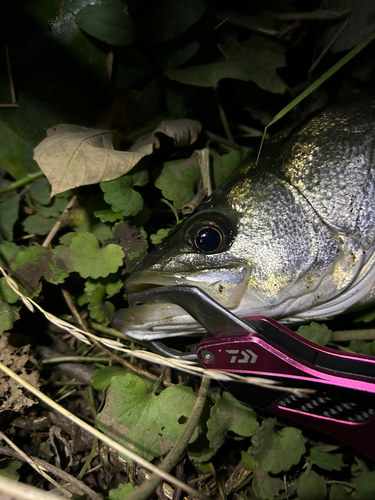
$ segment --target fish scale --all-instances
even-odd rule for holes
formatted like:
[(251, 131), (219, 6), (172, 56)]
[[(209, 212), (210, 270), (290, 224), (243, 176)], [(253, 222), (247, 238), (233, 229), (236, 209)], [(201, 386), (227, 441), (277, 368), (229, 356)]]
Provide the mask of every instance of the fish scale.
[[(374, 153), (375, 125), (375, 94), (364, 94), (334, 105), (301, 126), (273, 138), (263, 150), (258, 165), (250, 163), (239, 169), (211, 195), (177, 231), (144, 259), (126, 281), (125, 286), (130, 293), (157, 286), (189, 285), (198, 286), (225, 307), (238, 316), (265, 315), (286, 323), (328, 318), (345, 311), (374, 301), (375, 263), (375, 176)], [(114, 327), (140, 340), (151, 340), (165, 336), (188, 335), (200, 331), (200, 325), (178, 307), (158, 308), (153, 303), (117, 311), (113, 321)]]

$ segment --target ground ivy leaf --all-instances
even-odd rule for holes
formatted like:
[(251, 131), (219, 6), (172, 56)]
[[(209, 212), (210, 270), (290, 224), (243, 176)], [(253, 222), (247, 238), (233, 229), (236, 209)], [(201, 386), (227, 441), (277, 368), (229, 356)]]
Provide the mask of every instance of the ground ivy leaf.
[(242, 450), (241, 452), (241, 456), (242, 460), (247, 468), (253, 473), (256, 467), (256, 463), (253, 456), (251, 454), (246, 451)]
[(185, 32), (203, 16), (206, 10), (206, 4), (204, 0), (163, 0), (152, 8), (147, 17), (145, 23), (145, 31), (150, 39), (157, 42), (164, 42), (172, 39)]
[(238, 151), (233, 150), (227, 154), (220, 155), (214, 151), (210, 153), (213, 158), (213, 166), (214, 182), (215, 188), (219, 187), (221, 183), (225, 181), (234, 170), (245, 160), (248, 155), (248, 150), (242, 149)]
[[(251, 80), (262, 89), (268, 91), (275, 93), (284, 93), (287, 86), (276, 73), (277, 68), (286, 66), (285, 58), (277, 44), (269, 45), (264, 37), (257, 37), (254, 35), (251, 39), (242, 43), (235, 40), (228, 47), (226, 51), (228, 57), (226, 61), (221, 61), (188, 68), (178, 69), (169, 69), (164, 72), (170, 79), (191, 85), (216, 88), (220, 79), (229, 78), (245, 81)], [(260, 42), (259, 39), (263, 40), (263, 46)]]
[(14, 322), (18, 320), (20, 316), (19, 316), (18, 312), (20, 308), (19, 307), (15, 307), (7, 303), (0, 301), (0, 333), (11, 330), (13, 327)]
[(56, 223), (56, 220), (51, 218), (46, 218), (38, 214), (36, 214), (28, 217), (24, 220), (22, 224), (26, 233), (31, 234), (41, 235), (45, 235), (49, 233), (52, 229)]
[(280, 490), (284, 488), (284, 484), (282, 480), (278, 478), (273, 478), (269, 476), (266, 472), (257, 467), (254, 473), (254, 478), (252, 482), (252, 488), (254, 492), (257, 497), (263, 500), (272, 500), (278, 494)]
[(302, 474), (300, 483), (298, 487), (298, 500), (325, 500), (327, 495), (327, 489), (325, 479), (314, 471), (310, 470)]
[(162, 170), (155, 182), (155, 186), (161, 190), (164, 197), (172, 201), (177, 210), (181, 210), (183, 206), (191, 201), (196, 194), (198, 185), (201, 180), (201, 175), (197, 157), (194, 156), (187, 160), (173, 161), (164, 163)]
[[(185, 423), (192, 410), (196, 397), (191, 388), (181, 385), (166, 388), (157, 396), (152, 393), (148, 393), (146, 384), (141, 378), (133, 374), (128, 374), (123, 376), (114, 376), (108, 389), (107, 396), (104, 408), (99, 414), (97, 418), (98, 427), (109, 436), (141, 456), (147, 460), (151, 460), (169, 451), (180, 434), (185, 427)], [(193, 440), (197, 437), (197, 432), (194, 433)]]
[(16, 243), (12, 242), (2, 242), (0, 245), (0, 261), (3, 263), (0, 265), (4, 266), (5, 263), (8, 266), (12, 265), (11, 264), (16, 258), (19, 252), (25, 248), (26, 247), (20, 246), (19, 247)]
[(28, 294), (32, 295), (38, 292), (39, 284), (39, 280), (43, 277), (48, 281), (54, 284), (63, 283), (69, 274), (69, 270), (65, 268), (63, 260), (59, 260), (56, 254), (44, 247), (29, 247), (20, 251), (10, 267), (15, 273), (19, 281), (26, 289)]
[(375, 470), (366, 474), (362, 474), (357, 481), (356, 486), (356, 493), (355, 500), (371, 500), (375, 498)]
[(20, 197), (21, 196), (15, 193), (10, 193), (12, 194), (2, 195), (0, 205), (0, 239), (12, 241), (13, 239), (13, 229), (14, 225), (18, 219), (19, 211)]
[(326, 470), (330, 471), (334, 470), (339, 472), (345, 465), (342, 459), (342, 454), (332, 454), (312, 448), (310, 451), (310, 455), (306, 458), (313, 464), (315, 464), (319, 467)]
[(90, 316), (95, 320), (100, 323), (109, 322), (113, 314), (115, 309), (112, 303), (108, 301), (104, 301), (106, 294), (106, 287), (103, 283), (99, 282), (94, 282), (87, 280), (84, 287), (85, 293), (78, 298), (78, 305), (82, 306), (83, 304), (88, 303), (88, 308), (90, 312)]
[(148, 245), (147, 242), (147, 236), (145, 232), (142, 228), (138, 228), (131, 225), (127, 222), (122, 222), (115, 227), (113, 239), (108, 241), (107, 243), (112, 243), (119, 244), (125, 253), (125, 259), (124, 261), (126, 272), (131, 272), (136, 265), (146, 254)]
[(280, 431), (276, 430), (277, 419), (266, 419), (262, 424), (257, 431), (252, 439), (253, 448), (252, 449), (252, 454), (262, 470), (276, 474), (280, 472), (289, 470), (291, 466), (297, 464), (300, 460), (302, 455), (306, 450), (304, 444), (305, 440), (300, 430), (292, 427), (283, 427)]
[(110, 4), (102, 5), (89, 5), (80, 10), (75, 16), (75, 20), (78, 26), (84, 31), (95, 38), (112, 45), (124, 46), (129, 45), (133, 42), (135, 33), (132, 18), (122, 9), (118, 8)]
[(320, 324), (312, 321), (309, 325), (303, 325), (298, 328), (297, 333), (301, 336), (319, 345), (326, 345), (330, 340), (331, 335), (332, 331), (324, 324)]
[(329, 500), (353, 500), (353, 496), (348, 493), (343, 485), (336, 484), (332, 484), (330, 488), (329, 495)]
[(93, 382), (93, 388), (99, 391), (104, 391), (110, 384), (113, 376), (125, 376), (128, 372), (126, 369), (120, 366), (109, 366), (105, 367), (95, 370), (95, 371), (91, 378)]
[(14, 459), (6, 458), (2, 458), (4, 459), (0, 459), (0, 476), (3, 477), (16, 481), (18, 481), (20, 477), (20, 474), (16, 471), (22, 466), (22, 462), (18, 460)]
[(136, 490), (136, 487), (131, 484), (132, 483), (129, 483), (125, 484), (121, 484), (115, 489), (111, 489), (108, 496), (109, 500), (126, 500), (127, 497)]
[(30, 189), (30, 193), (34, 201), (42, 205), (48, 205), (50, 202), (50, 196), (51, 188), (50, 184), (46, 178), (42, 177), (42, 178), (38, 179), (31, 184)]
[(1, 277), (0, 280), (0, 300), (1, 300), (9, 304), (12, 304), (18, 301), (19, 299), (18, 295), (10, 288), (7, 282), (5, 277)]
[(47, 218), (52, 217), (57, 217), (63, 213), (68, 203), (67, 199), (63, 197), (56, 197), (50, 200), (48, 204), (37, 207), (38, 214), (42, 216)]
[(157, 231), (157, 233), (153, 234), (150, 235), (150, 239), (152, 244), (156, 245), (160, 243), (171, 234), (171, 232), (175, 229), (173, 228), (162, 228)]
[(208, 432), (207, 435), (210, 445), (213, 450), (219, 449), (225, 441), (225, 437), (228, 431), (234, 432), (240, 436), (245, 437), (252, 436), (255, 432), (259, 425), (257, 420), (257, 416), (253, 409), (240, 403), (232, 396), (225, 391), (222, 396), (216, 393), (212, 397), (215, 403), (211, 410), (210, 417), (207, 423)]
[(124, 218), (123, 214), (119, 212), (113, 212), (112, 210), (108, 209), (106, 210), (100, 210), (94, 211), (94, 216), (100, 219), (101, 222), (114, 222), (118, 220), (120, 220)]
[(90, 233), (80, 233), (72, 238), (70, 258), (74, 269), (84, 278), (90, 277), (96, 279), (100, 277), (106, 277), (111, 273), (115, 273), (122, 264), (125, 255), (119, 245), (110, 244), (102, 248), (99, 247), (99, 241)]
[(139, 213), (143, 207), (143, 199), (141, 195), (132, 188), (136, 186), (144, 186), (148, 181), (148, 173), (145, 171), (141, 171), (134, 174), (128, 174), (113, 181), (101, 182), (100, 186), (104, 194), (104, 199), (112, 208), (113, 212), (119, 212), (126, 217), (127, 216), (133, 216)]

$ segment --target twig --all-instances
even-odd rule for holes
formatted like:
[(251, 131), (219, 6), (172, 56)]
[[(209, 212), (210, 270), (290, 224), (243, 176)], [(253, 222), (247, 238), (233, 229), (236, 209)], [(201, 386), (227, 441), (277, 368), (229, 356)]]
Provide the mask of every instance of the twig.
[[(89, 334), (92, 341), (102, 351), (108, 355), (111, 359), (117, 362), (126, 368), (139, 375), (144, 376), (152, 380), (158, 380), (158, 376), (152, 374), (146, 370), (140, 368), (136, 366), (117, 355), (111, 350), (107, 348), (97, 339), (91, 335), (91, 333), (79, 314), (69, 294), (66, 290), (62, 290), (63, 295), (66, 302), (68, 306), (76, 320), (80, 325), (82, 330)], [(173, 386), (174, 384), (163, 379), (163, 384), (166, 386)]]
[(314, 63), (313, 63), (308, 72), (311, 73), (317, 66), (332, 46), (343, 31), (347, 26), (349, 22), (344, 22), (340, 28), (336, 33), (330, 42), (324, 49)]
[[(205, 402), (210, 383), (210, 379), (207, 377), (203, 377), (199, 392), (193, 408), (184, 429), (170, 451), (160, 465), (160, 468), (165, 471), (169, 471), (177, 464), (185, 450), (199, 421)], [(127, 497), (127, 500), (147, 500), (161, 483), (162, 479), (154, 475), (152, 475), (149, 481), (145, 482), (135, 490), (132, 494)]]
[(13, 500), (17, 498), (21, 500), (61, 500), (61, 496), (56, 495), (50, 492), (44, 491), (30, 485), (12, 480), (2, 476), (0, 478), (0, 489), (1, 497)]
[(195, 196), (192, 201), (186, 204), (182, 207), (182, 214), (185, 215), (189, 215), (193, 213), (200, 204), (205, 198), (207, 195), (207, 190), (203, 188), (199, 190)]
[(220, 99), (216, 88), (213, 89), (214, 93), (216, 102), (221, 119), (223, 126), (232, 149), (236, 149), (236, 144), (235, 142), (228, 123), (225, 112)]
[(369, 329), (365, 330), (357, 330), (333, 331), (331, 334), (330, 341), (335, 342), (341, 342), (355, 340), (375, 340), (375, 329)]
[(16, 445), (0, 430), (0, 438), (6, 442), (14, 451), (16, 451), (23, 461), (26, 461), (35, 471), (41, 475), (48, 481), (61, 491), (61, 492), (70, 499), (71, 493), (63, 487), (47, 474), (44, 469), (25, 453)]
[[(49, 245), (56, 234), (60, 228), (62, 224), (60, 220), (58, 220), (48, 235), (44, 242), (42, 246), (48, 248)], [(71, 199), (64, 211), (61, 215), (60, 218), (64, 216), (74, 204), (77, 198), (77, 195), (74, 195)]]
[(14, 86), (11, 67), (10, 61), (9, 50), (7, 46), (5, 46), (5, 50), (7, 67), (11, 97), (12, 103), (10, 104), (0, 104), (0, 108), (18, 108), (20, 107), (17, 101)]
[(301, 12), (281, 13), (277, 14), (277, 19), (282, 22), (310, 20), (314, 21), (327, 20), (334, 20), (346, 17), (348, 13), (348, 10), (334, 11), (317, 9), (317, 10), (310, 12)]

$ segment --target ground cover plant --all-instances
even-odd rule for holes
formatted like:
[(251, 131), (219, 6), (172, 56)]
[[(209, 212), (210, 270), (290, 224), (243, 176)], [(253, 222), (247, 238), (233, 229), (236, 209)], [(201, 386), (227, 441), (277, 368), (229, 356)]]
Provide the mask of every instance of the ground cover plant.
[[(375, 473), (372, 462), (352, 448), (320, 434), (240, 404), (199, 368), (162, 359), (110, 327), (113, 311), (127, 304), (122, 282), (152, 247), (162, 241), (184, 217), (183, 209), (202, 190), (202, 155), (209, 159), (211, 185), (216, 188), (249, 156), (257, 157), (266, 124), (269, 137), (341, 97), (374, 87), (373, 42), (375, 8), (371, 2), (336, 1), (232, 2), (201, 0), (123, 0), (20, 1), (0, 6), (2, 45), (0, 91), (0, 304), (1, 447), (0, 488), (8, 488), (7, 477), (21, 485), (18, 495), (23, 499), (29, 486), (70, 497), (123, 499), (196, 497), (322, 500), (369, 499), (375, 496)], [(323, 325), (315, 323), (301, 327), (299, 333), (316, 342), (375, 356), (374, 313), (371, 309)], [(276, 122), (273, 118), (315, 81), (317, 88)]]

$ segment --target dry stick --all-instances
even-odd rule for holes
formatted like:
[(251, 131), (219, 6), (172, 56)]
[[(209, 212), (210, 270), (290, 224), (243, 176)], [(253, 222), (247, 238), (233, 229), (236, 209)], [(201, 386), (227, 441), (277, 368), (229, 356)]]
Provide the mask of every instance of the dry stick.
[(7, 46), (5, 46), (6, 61), (9, 80), (9, 85), (11, 94), (12, 104), (0, 104), (1, 109), (2, 108), (18, 108), (20, 107), (18, 103), (17, 103), (15, 91), (13, 81), (11, 66), (10, 61), (9, 50)]
[(118, 443), (84, 421), (79, 418), (75, 415), (62, 407), (28, 382), (20, 377), (0, 361), (0, 370), (1, 370), (47, 405), (57, 412), (62, 413), (72, 422), (106, 444), (118, 453), (125, 455), (136, 462), (140, 465), (163, 478), (164, 480), (173, 484), (185, 491), (189, 494), (202, 500), (207, 500), (207, 498), (196, 490), (183, 482), (178, 480), (173, 476), (166, 472), (139, 456), (131, 450)]
[(311, 73), (317, 66), (323, 58), (325, 55), (330, 49), (337, 39), (341, 34), (348, 24), (348, 22), (344, 22), (340, 28), (336, 33), (332, 39), (324, 49), (314, 63), (313, 63), (308, 72)]
[[(65, 471), (59, 468), (54, 465), (44, 461), (36, 457), (30, 457), (38, 466), (44, 469), (54, 476), (75, 487), (75, 491), (77, 491), (84, 495), (88, 495), (92, 500), (103, 500), (103, 497), (99, 494), (95, 492), (89, 487)], [(24, 454), (23, 454), (12, 449), (0, 446), (0, 454), (3, 455), (18, 459), (22, 461), (26, 461)], [(43, 490), (38, 489), (37, 492), (43, 493)], [(61, 496), (58, 497), (61, 499)]]
[[(164, 471), (170, 471), (177, 463), (186, 449), (188, 444), (197, 425), (204, 407), (208, 389), (210, 384), (210, 378), (206, 377), (203, 377), (198, 395), (191, 413), (184, 429), (170, 451), (159, 466)], [(146, 482), (145, 482), (126, 498), (128, 500), (147, 500), (162, 482), (161, 478), (154, 475)]]
[(13, 500), (17, 498), (21, 500), (61, 500), (62, 496), (53, 494), (53, 493), (41, 490), (33, 486), (18, 482), (14, 480), (9, 479), (5, 477), (0, 477), (0, 495), (2, 499), (8, 498)]
[[(139, 375), (144, 376), (152, 380), (158, 380), (158, 376), (152, 374), (146, 370), (140, 368), (135, 366), (114, 353), (114, 352), (107, 348), (93, 337), (90, 337), (93, 343), (109, 356), (109, 357), (117, 362), (126, 368)], [(79, 314), (69, 294), (66, 290), (62, 290), (63, 295), (66, 302), (77, 322), (80, 326), (82, 330), (86, 331), (87, 333), (91, 333)], [(174, 384), (163, 379), (163, 384), (166, 386), (173, 386)]]
[[(60, 220), (58, 220), (48, 235), (44, 242), (42, 246), (48, 248), (49, 245), (56, 234), (60, 228), (62, 224)], [(77, 195), (74, 195), (71, 199), (63, 213), (60, 217), (63, 217), (69, 210), (74, 204), (77, 198)]]
[(0, 430), (0, 438), (7, 442), (10, 447), (25, 461), (37, 472), (41, 475), (48, 481), (61, 491), (61, 492), (70, 499), (71, 493), (63, 487), (47, 474), (43, 468), (38, 464), (30, 457), (25, 453), (16, 445)]

